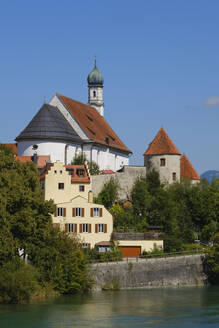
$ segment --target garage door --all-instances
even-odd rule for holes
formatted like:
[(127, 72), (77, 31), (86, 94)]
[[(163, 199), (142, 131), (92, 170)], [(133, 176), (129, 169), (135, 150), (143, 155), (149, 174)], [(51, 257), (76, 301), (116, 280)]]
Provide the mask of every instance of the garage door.
[(141, 252), (141, 246), (121, 246), (119, 247), (122, 253), (122, 256), (125, 257), (136, 257), (140, 256)]

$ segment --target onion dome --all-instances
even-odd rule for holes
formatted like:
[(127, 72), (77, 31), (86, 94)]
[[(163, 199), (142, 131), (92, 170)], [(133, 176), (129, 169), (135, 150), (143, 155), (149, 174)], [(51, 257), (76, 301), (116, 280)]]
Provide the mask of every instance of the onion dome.
[(95, 59), (95, 64), (94, 68), (90, 74), (89, 74), (87, 79), (89, 87), (90, 86), (103, 86), (104, 80), (103, 76), (102, 75), (99, 71), (97, 67), (96, 66), (96, 57)]

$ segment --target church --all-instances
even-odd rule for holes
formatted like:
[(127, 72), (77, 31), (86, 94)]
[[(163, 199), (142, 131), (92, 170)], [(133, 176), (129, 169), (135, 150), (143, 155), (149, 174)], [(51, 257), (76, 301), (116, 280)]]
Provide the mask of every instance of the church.
[(56, 93), (48, 104), (44, 104), (39, 110), (27, 126), (16, 138), (18, 156), (32, 156), (36, 154), (39, 156), (49, 156), (52, 163), (58, 160), (65, 164), (70, 164), (74, 157), (80, 153), (83, 152), (87, 160), (96, 162), (99, 166), (100, 170), (109, 170), (116, 171), (120, 169), (125, 165), (129, 165), (129, 158), (132, 153), (129, 149), (120, 139), (107, 122), (104, 117), (103, 86), (104, 80), (96, 65), (96, 58), (94, 68), (87, 78), (88, 86), (88, 104), (85, 104), (60, 94)]

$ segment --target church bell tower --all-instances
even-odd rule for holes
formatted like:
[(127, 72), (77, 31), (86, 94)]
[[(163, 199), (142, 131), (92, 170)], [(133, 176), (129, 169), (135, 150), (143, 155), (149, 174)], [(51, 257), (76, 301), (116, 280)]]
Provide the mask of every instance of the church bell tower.
[(96, 63), (96, 57), (95, 59), (94, 68), (90, 74), (89, 74), (87, 79), (88, 85), (88, 104), (96, 108), (96, 109), (102, 117), (103, 115), (104, 117), (104, 112), (103, 93), (103, 87), (104, 79), (102, 75), (97, 68)]

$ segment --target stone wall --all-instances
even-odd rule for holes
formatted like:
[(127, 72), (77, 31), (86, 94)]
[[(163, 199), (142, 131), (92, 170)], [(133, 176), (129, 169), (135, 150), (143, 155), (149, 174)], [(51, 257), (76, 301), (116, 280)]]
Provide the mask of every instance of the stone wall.
[(95, 198), (103, 188), (104, 183), (110, 180), (110, 178), (114, 178), (117, 179), (120, 186), (119, 194), (119, 198), (120, 200), (124, 200), (129, 199), (131, 190), (134, 182), (135, 182), (137, 178), (142, 176), (145, 177), (146, 175), (146, 168), (142, 166), (124, 166), (123, 171), (121, 172), (117, 172), (113, 174), (108, 174), (91, 176), (92, 186), (92, 190), (94, 194)]
[(180, 286), (198, 286), (206, 284), (207, 278), (203, 271), (203, 263), (204, 255), (196, 254), (192, 255), (153, 259), (138, 259), (138, 262), (134, 259), (128, 261), (124, 261), (116, 263), (99, 263), (92, 266), (92, 273), (96, 283), (94, 289), (98, 290), (102, 289), (125, 288), (134, 288), (157, 287)]

